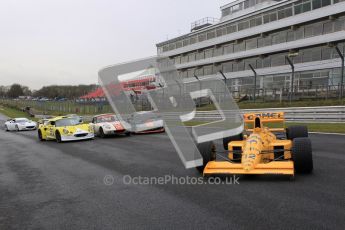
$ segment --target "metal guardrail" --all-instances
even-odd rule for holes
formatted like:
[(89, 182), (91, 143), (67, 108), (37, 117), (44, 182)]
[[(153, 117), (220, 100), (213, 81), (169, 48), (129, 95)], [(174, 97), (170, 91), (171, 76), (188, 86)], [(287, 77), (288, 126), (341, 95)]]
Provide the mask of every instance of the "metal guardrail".
[[(315, 122), (330, 123), (345, 122), (345, 106), (322, 106), (318, 107), (300, 107), (278, 108), (274, 108), (252, 109), (248, 109), (242, 110), (243, 113), (258, 112), (285, 112), (286, 121), (305, 122)], [(195, 119), (198, 120), (202, 120), (221, 119), (221, 116), (218, 111), (197, 111)], [(223, 111), (226, 113), (229, 111)]]

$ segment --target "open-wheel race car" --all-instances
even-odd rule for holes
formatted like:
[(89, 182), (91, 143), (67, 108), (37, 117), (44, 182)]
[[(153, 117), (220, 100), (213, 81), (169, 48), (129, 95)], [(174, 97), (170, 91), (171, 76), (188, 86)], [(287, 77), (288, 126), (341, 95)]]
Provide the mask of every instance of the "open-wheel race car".
[(313, 169), (312, 148), (310, 139), (308, 137), (308, 131), (306, 126), (292, 126), (285, 128), (284, 112), (274, 112), (272, 113), (252, 113), (244, 115), (245, 128), (243, 133), (236, 136), (223, 138), (223, 144), (228, 156), (217, 159), (217, 154), (212, 143), (203, 143), (198, 146), (200, 152), (203, 158), (203, 165), (198, 169), (202, 169), (204, 175), (217, 174), (277, 174), (288, 175), (293, 177), (295, 173), (311, 173)]

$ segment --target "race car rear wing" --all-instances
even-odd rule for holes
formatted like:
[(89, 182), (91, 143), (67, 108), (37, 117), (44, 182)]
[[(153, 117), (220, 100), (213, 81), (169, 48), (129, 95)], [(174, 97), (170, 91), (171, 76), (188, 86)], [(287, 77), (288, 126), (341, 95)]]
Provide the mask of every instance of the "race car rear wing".
[(244, 114), (244, 118), (245, 126), (247, 131), (252, 131), (255, 126), (255, 122), (256, 118), (260, 118), (260, 120), (263, 125), (263, 126), (268, 127), (270, 131), (274, 132), (285, 131), (285, 123), (284, 112), (260, 112), (256, 113), (250, 113)]

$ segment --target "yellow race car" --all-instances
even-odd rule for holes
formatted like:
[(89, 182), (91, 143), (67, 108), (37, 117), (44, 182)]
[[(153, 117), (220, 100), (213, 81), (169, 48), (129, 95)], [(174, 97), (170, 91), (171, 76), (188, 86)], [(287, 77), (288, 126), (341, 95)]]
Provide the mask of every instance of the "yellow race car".
[(203, 157), (204, 163), (202, 167), (204, 175), (217, 174), (278, 174), (294, 176), (295, 172), (300, 173), (310, 173), (313, 169), (313, 165), (311, 141), (308, 137), (308, 131), (306, 126), (291, 126), (285, 129), (285, 124), (284, 113), (280, 112), (275, 113), (253, 113), (244, 115), (245, 127), (245, 132), (237, 136), (227, 137), (223, 139), (224, 147), (228, 156), (219, 156), (220, 160), (217, 159), (217, 153), (211, 144), (204, 144), (199, 150)]
[(47, 119), (43, 121), (43, 123), (39, 125), (38, 130), (38, 138), (40, 141), (47, 140), (56, 140), (56, 142), (61, 143), (59, 142), (73, 141), (90, 139), (94, 139), (94, 133), (92, 127), (88, 124), (82, 124), (80, 119), (78, 117), (58, 116), (60, 117), (55, 117), (51, 119)]

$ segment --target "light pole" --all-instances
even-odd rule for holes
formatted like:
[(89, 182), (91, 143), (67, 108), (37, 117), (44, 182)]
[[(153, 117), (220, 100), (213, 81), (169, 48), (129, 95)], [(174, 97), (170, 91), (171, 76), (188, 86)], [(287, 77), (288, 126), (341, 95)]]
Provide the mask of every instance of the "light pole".
[(254, 74), (254, 89), (253, 98), (255, 104), (256, 98), (256, 85), (257, 77), (257, 73), (251, 64), (249, 64), (249, 66), (253, 72)]
[(337, 45), (335, 45), (335, 48), (337, 52), (341, 59), (341, 75), (340, 88), (339, 99), (342, 99), (343, 97), (343, 89), (344, 73), (344, 57), (343, 53), (342, 53)]
[(289, 57), (290, 56), (286, 56), (286, 59), (291, 67), (292, 72), (291, 75), (291, 81), (290, 88), (291, 86), (289, 98), (290, 103), (291, 103), (294, 92), (294, 82), (295, 70), (294, 65), (292, 61)]

